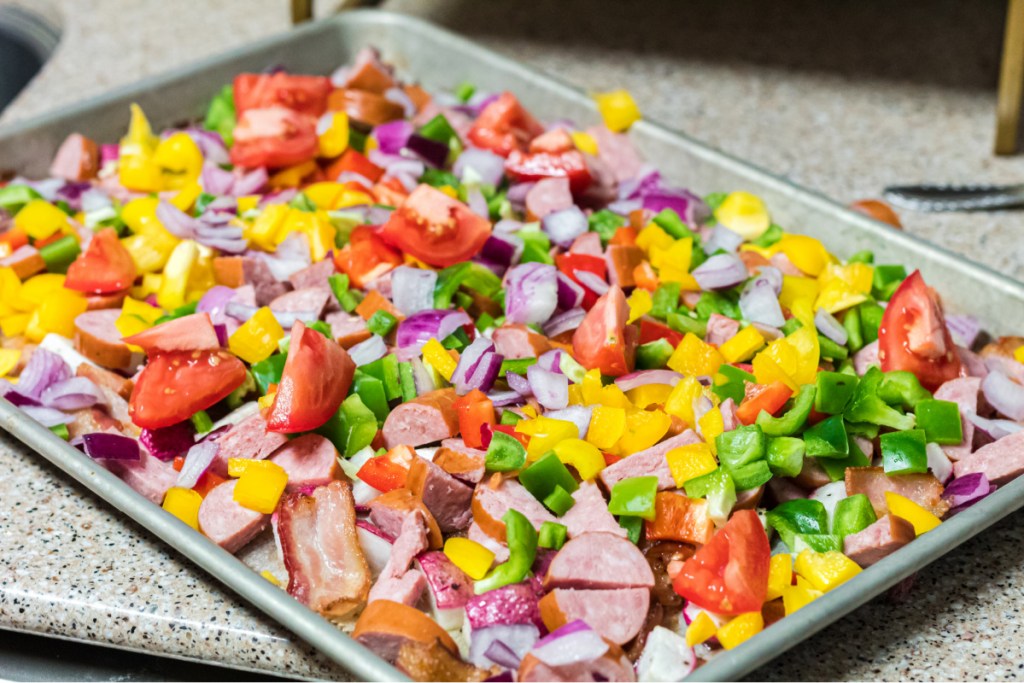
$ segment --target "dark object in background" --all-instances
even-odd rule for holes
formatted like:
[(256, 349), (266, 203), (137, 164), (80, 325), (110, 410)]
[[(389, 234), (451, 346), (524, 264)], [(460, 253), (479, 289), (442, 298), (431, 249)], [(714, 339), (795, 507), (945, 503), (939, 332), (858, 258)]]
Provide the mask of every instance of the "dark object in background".
[(4, 109), (38, 72), (55, 48), (60, 38), (59, 28), (40, 15), (20, 5), (0, 5), (0, 112)]

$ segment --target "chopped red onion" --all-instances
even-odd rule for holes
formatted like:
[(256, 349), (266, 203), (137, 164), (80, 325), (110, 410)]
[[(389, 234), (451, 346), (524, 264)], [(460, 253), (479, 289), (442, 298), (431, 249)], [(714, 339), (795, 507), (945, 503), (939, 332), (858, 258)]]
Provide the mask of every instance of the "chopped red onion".
[(490, 215), (489, 207), (486, 199), (480, 189), (476, 187), (473, 187), (467, 191), (467, 199), (466, 203), (472, 212), (485, 219), (489, 219)]
[[(350, 183), (355, 183), (362, 186), (367, 190), (372, 190), (373, 182), (361, 174), (351, 171), (342, 171), (335, 180), (337, 182), (345, 184)], [(355, 207), (349, 207), (350, 209)]]
[(497, 624), (483, 628), (471, 629), (468, 660), (477, 666), (489, 667), (495, 664), (510, 669), (516, 669), (519, 665), (520, 661), (530, 650), (540, 637), (540, 630), (534, 624)]
[(454, 386), (457, 394), (464, 395), (474, 388), (468, 381), (472, 373), (476, 368), (484, 354), (494, 350), (494, 345), (491, 340), (483, 336), (479, 336), (461, 352), (459, 360), (450, 380)]
[(81, 210), (88, 213), (112, 207), (112, 201), (108, 195), (100, 188), (92, 187), (84, 192), (80, 198)]
[(435, 382), (432, 374), (426, 367), (423, 361), (418, 356), (411, 358), (410, 362), (412, 366), (414, 383), (417, 395), (422, 395), (438, 388)]
[(101, 167), (111, 162), (117, 161), (119, 158), (119, 144), (111, 143), (100, 144), (100, 155)]
[(844, 347), (848, 340), (848, 334), (845, 328), (833, 315), (823, 308), (819, 308), (815, 314), (814, 320), (817, 330), (832, 341)]
[(392, 271), (392, 296), (395, 307), (402, 313), (407, 316), (434, 308), (434, 291), (437, 281), (437, 273), (433, 270), (417, 268), (406, 266), (399, 266)]
[(225, 164), (230, 163), (230, 157), (226, 146), (220, 133), (195, 126), (191, 126), (183, 131), (189, 135), (199, 148), (205, 160), (216, 164)]
[(138, 440), (156, 458), (163, 461), (169, 461), (189, 450), (194, 443), (194, 429), (190, 419), (170, 426), (154, 430), (142, 429)]
[(269, 180), (269, 176), (265, 168), (261, 167), (250, 171), (240, 176), (236, 177), (231, 190), (231, 194), (237, 197), (256, 194), (263, 190)]
[(606, 208), (616, 214), (623, 216), (627, 216), (634, 211), (644, 208), (642, 200), (638, 199), (621, 199), (609, 203)]
[(745, 281), (749, 276), (744, 262), (733, 254), (717, 254), (712, 256), (691, 272), (702, 289), (707, 290), (725, 289), (735, 286)]
[(437, 168), (444, 168), (450, 151), (449, 147), (445, 144), (415, 133), (409, 137), (406, 143), (406, 148), (415, 154), (425, 162)]
[(995, 488), (990, 483), (984, 473), (977, 472), (968, 474), (955, 478), (947, 485), (942, 494), (942, 498), (948, 500), (952, 508), (950, 513), (954, 514), (972, 505), (993, 492)]
[(499, 407), (504, 406), (522, 403), (523, 397), (516, 391), (508, 390), (510, 391), (497, 391), (488, 394), (488, 398), (495, 407)]
[(217, 337), (219, 345), (224, 348), (228, 347), (230, 334), (228, 330), (227, 322), (223, 323), (216, 323), (213, 325), (215, 333)]
[(71, 411), (89, 407), (98, 403), (102, 402), (102, 396), (99, 390), (92, 381), (84, 377), (71, 377), (53, 384), (43, 391), (41, 398), (42, 403), (48, 407), (66, 411)]
[(504, 159), (489, 151), (470, 147), (464, 150), (456, 160), (453, 166), (453, 172), (463, 183), (467, 182), (467, 172), (471, 171), (478, 178), (480, 183), (494, 187), (499, 186), (504, 178)]
[(779, 327), (785, 324), (785, 318), (782, 312), (777, 295), (768, 279), (758, 275), (744, 289), (739, 300), (739, 306), (743, 318), (749, 321)]
[(581, 439), (585, 438), (589, 427), (592, 416), (593, 406), (573, 405), (565, 408), (546, 412), (545, 417), (571, 422), (577, 426), (578, 432)]
[(412, 179), (414, 186), (425, 171), (425, 163), (419, 160), (410, 158), (400, 157), (397, 160), (387, 166), (387, 174), (395, 176), (407, 176)]
[(544, 333), (549, 337), (556, 337), (563, 333), (577, 329), (586, 316), (586, 310), (576, 307), (554, 315), (548, 322), (544, 323), (543, 328)]
[(926, 443), (926, 451), (928, 468), (939, 482), (945, 484), (952, 477), (953, 471), (953, 465), (949, 458), (945, 453), (940, 445), (933, 443)]
[(510, 388), (520, 395), (526, 397), (532, 396), (533, 394), (532, 388), (526, 377), (517, 373), (510, 371), (506, 373), (506, 380)]
[(517, 264), (521, 256), (524, 248), (522, 240), (516, 235), (492, 233), (484, 244), (480, 253), (483, 258), (506, 267)]
[(553, 243), (564, 248), (569, 248), (575, 239), (588, 231), (588, 219), (579, 207), (573, 205), (567, 208), (547, 213), (541, 220), (542, 229), (551, 239)]
[(563, 273), (559, 271), (556, 275), (557, 281), (558, 303), (558, 307), (565, 310), (577, 307), (581, 305), (585, 295), (585, 291), (581, 285), (573, 280)]
[(18, 393), (31, 398), (40, 399), (44, 391), (51, 386), (72, 376), (71, 370), (67, 363), (58, 355), (44, 348), (38, 347), (32, 353), (28, 362), (20, 374), (17, 389)]
[(494, 224), (493, 230), (494, 234), (499, 234), (505, 236), (509, 236), (513, 233), (517, 232), (524, 227), (524, 222), (506, 218), (502, 218)]
[(753, 322), (752, 325), (768, 342), (783, 338), (786, 335), (777, 327), (757, 322)]
[(503, 360), (503, 356), (494, 352), (488, 351), (483, 354), (476, 366), (470, 374), (467, 380), (467, 384), (486, 393), (491, 390), (500, 370), (501, 364)]
[(16, 407), (35, 406), (41, 406), (42, 404), (39, 400), (25, 396), (17, 391), (7, 380), (3, 380), (0, 386), (3, 390), (3, 397), (7, 399), (10, 403)]
[(537, 363), (528, 367), (527, 372), (527, 377), (534, 396), (543, 407), (550, 410), (556, 410), (564, 408), (568, 405), (568, 378), (564, 375), (541, 368)]
[(720, 250), (729, 253), (735, 253), (739, 247), (743, 242), (743, 237), (722, 225), (717, 225), (711, 230), (711, 234), (704, 244), (704, 250), (709, 254), (713, 254)]
[(386, 154), (398, 154), (405, 145), (409, 138), (415, 132), (412, 123), (404, 119), (380, 124), (373, 129), (372, 137), (376, 139), (380, 151)]
[(659, 369), (653, 370), (643, 370), (637, 371), (621, 376), (615, 380), (616, 386), (623, 391), (628, 391), (635, 388), (652, 384), (662, 384), (674, 386), (684, 377), (679, 373), (671, 370)]
[(577, 619), (557, 629), (537, 642), (531, 653), (540, 661), (552, 667), (559, 667), (584, 662), (591, 662), (603, 656), (609, 650), (609, 645), (582, 620)]
[[(62, 424), (67, 424), (75, 420), (72, 416), (56, 409), (41, 406), (27, 405), (23, 405), (19, 409), (31, 418), (46, 427), (53, 427)], [(13, 392), (5, 397), (9, 400)]]
[(511, 185), (508, 190), (506, 196), (513, 209), (523, 213), (526, 209), (526, 199), (528, 194), (536, 183), (534, 182), (525, 182)]
[(988, 402), (1001, 414), (1015, 421), (1024, 420), (1024, 386), (1016, 383), (1001, 371), (993, 370), (982, 381), (981, 386), (982, 392)]
[(536, 323), (541, 324), (547, 321), (555, 311), (558, 303), (556, 269), (551, 265), (532, 262), (518, 265), (510, 269), (506, 276), (506, 295), (505, 304), (506, 320), (511, 323)]
[(757, 268), (757, 276), (763, 278), (769, 282), (777, 296), (780, 295), (783, 285), (783, 274), (777, 267), (769, 265), (762, 265)]
[(969, 315), (965, 315), (951, 314), (947, 313), (945, 317), (946, 325), (952, 335), (955, 342), (960, 345), (969, 348), (973, 346), (977, 339), (981, 331), (981, 326), (977, 319)]
[(660, 187), (661, 179), (660, 173), (656, 167), (651, 164), (644, 163), (639, 169), (635, 175), (622, 181), (619, 185), (617, 190), (619, 199), (635, 199), (655, 191)]
[(573, 271), (573, 274), (579, 282), (583, 284), (588, 289), (600, 296), (606, 293), (609, 288), (609, 284), (602, 277), (592, 272), (578, 269)]
[(1012, 358), (999, 355), (989, 355), (981, 358), (987, 370), (993, 372), (1001, 372), (1015, 382), (1020, 383), (1024, 383), (1024, 365)]
[(387, 346), (383, 339), (380, 335), (374, 334), (367, 339), (354, 345), (348, 349), (348, 353), (357, 367), (369, 364), (387, 355), (388, 351)]
[(227, 306), (236, 293), (234, 289), (221, 285), (217, 285), (207, 290), (197, 304), (196, 311), (200, 313), (204, 312), (209, 314), (211, 322), (215, 324), (223, 323), (226, 317)]
[(210, 441), (206, 441), (193, 445), (187, 452), (175, 486), (187, 489), (195, 487), (200, 477), (205, 473), (216, 456), (220, 448), (218, 443)]
[(460, 327), (473, 323), (466, 313), (461, 311), (450, 311), (433, 309), (415, 313), (399, 323), (396, 334), (397, 355), (399, 360), (408, 361), (420, 355), (423, 345), (432, 338), (442, 341)]
[(137, 461), (141, 459), (141, 453), (138, 441), (132, 438), (119, 434), (100, 432), (95, 432), (83, 435), (83, 443), (86, 454), (94, 459), (117, 460), (133, 460)]
[(963, 415), (979, 430), (985, 433), (994, 440), (997, 440), (1011, 434), (1024, 430), (1024, 426), (1016, 422), (1010, 420), (994, 419), (988, 419), (978, 416), (974, 411), (968, 410), (963, 410)]
[(563, 352), (561, 349), (553, 349), (543, 353), (537, 358), (536, 365), (545, 370), (562, 374), (560, 363)]
[(203, 166), (200, 177), (200, 183), (204, 191), (209, 194), (220, 196), (229, 195), (234, 184), (235, 177), (232, 172), (222, 169), (216, 164), (207, 161)]

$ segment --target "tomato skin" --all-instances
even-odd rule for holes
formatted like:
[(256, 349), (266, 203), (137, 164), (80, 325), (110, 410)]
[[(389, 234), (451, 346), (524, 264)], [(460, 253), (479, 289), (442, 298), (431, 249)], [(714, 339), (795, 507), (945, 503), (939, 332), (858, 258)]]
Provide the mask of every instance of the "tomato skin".
[(727, 523), (684, 564), (680, 572), (673, 580), (673, 587), (678, 594), (702, 608), (721, 614), (733, 615), (753, 611), (760, 611), (766, 595), (770, 558), (770, 549), (767, 535), (754, 510), (742, 510), (733, 514)]
[(576, 149), (572, 139), (566, 129), (559, 127), (546, 132), (533, 139), (529, 146), (530, 153), (543, 152), (558, 154)]
[(404, 466), (392, 460), (390, 452), (370, 459), (357, 471), (357, 477), (375, 489), (385, 493), (406, 486), (408, 471), (408, 465)]
[(339, 271), (348, 275), (353, 285), (362, 288), (369, 282), (402, 264), (402, 256), (382, 240), (374, 229), (367, 226), (358, 226), (352, 232), (349, 243), (334, 253), (335, 265)]
[(275, 168), (291, 166), (316, 158), (319, 143), (315, 128), (317, 122), (313, 117), (280, 106), (248, 110), (241, 116), (234, 132), (235, 142), (230, 151), (231, 164), (248, 168), (261, 167)]
[(635, 326), (627, 325), (629, 308), (622, 290), (617, 286), (612, 286), (593, 306), (573, 335), (572, 342), (574, 357), (587, 369), (597, 368), (605, 375), (617, 377), (633, 371), (638, 334)]
[(382, 228), (380, 235), (386, 242), (432, 266), (445, 267), (468, 260), (479, 252), (491, 234), (492, 226), (488, 220), (474, 213), (463, 203), (428, 185), (420, 184), (406, 199), (403, 204), (394, 211)]
[(321, 426), (335, 414), (348, 392), (354, 375), (355, 365), (348, 353), (339, 345), (313, 330), (309, 330), (300, 320), (292, 327), (290, 347), (280, 381), (266, 421), (269, 431), (280, 433), (294, 433), (312, 430)]
[[(384, 173), (384, 169), (371, 162), (366, 156), (354, 149), (349, 148), (335, 161), (324, 170), (328, 180), (337, 180), (342, 173), (347, 172), (355, 173), (366, 178), (372, 183), (378, 182)], [(357, 187), (359, 191), (367, 191), (362, 187)]]
[(135, 264), (130, 254), (120, 242), (114, 228), (104, 228), (94, 235), (87, 249), (69, 266), (64, 284), (66, 288), (89, 294), (108, 294), (121, 291), (133, 285), (137, 273)]
[(598, 295), (581, 282), (576, 276), (575, 271), (584, 271), (592, 273), (606, 280), (607, 270), (607, 264), (604, 258), (588, 254), (567, 252), (556, 256), (555, 258), (557, 269), (574, 282), (582, 287), (585, 292), (581, 306), (586, 310), (590, 310), (598, 299)]
[(140, 347), (148, 354), (172, 351), (193, 351), (212, 350), (222, 348), (208, 313), (200, 312), (170, 320), (123, 339), (125, 342)]
[(170, 352), (153, 354), (136, 380), (129, 402), (129, 413), (138, 427), (152, 430), (170, 426), (188, 419), (198, 411), (207, 409), (226, 397), (244, 382), (246, 372), (244, 364), (236, 357), (223, 350), (210, 351)]
[(946, 326), (942, 309), (938, 298), (926, 285), (919, 271), (914, 271), (900, 286), (892, 296), (882, 318), (878, 335), (879, 359), (882, 371), (906, 370), (915, 374), (924, 387), (934, 392), (943, 382), (959, 377), (962, 365), (950, 332)]
[(784, 382), (777, 381), (767, 385), (757, 384), (747, 384), (745, 397), (736, 410), (737, 418), (744, 425), (754, 424), (759, 413), (763, 410), (773, 415), (780, 410), (794, 393)]
[(644, 317), (640, 319), (639, 336), (639, 344), (644, 344), (664, 338), (675, 348), (682, 341), (684, 334), (672, 329), (666, 325), (650, 318)]
[(540, 152), (532, 153), (524, 153), (518, 150), (513, 150), (506, 159), (505, 168), (507, 174), (517, 182), (534, 182), (546, 178), (567, 178), (572, 192), (579, 195), (593, 182), (583, 154), (576, 150), (559, 153)]
[(278, 106), (284, 107), (293, 111), (318, 117), (326, 111), (328, 96), (333, 88), (329, 78), (320, 76), (293, 75), (282, 72), (270, 74), (260, 74), (244, 73), (234, 77), (233, 91), (236, 113), (240, 119), (247, 110)]
[(498, 98), (486, 106), (474, 122), (467, 135), (468, 139), (477, 147), (491, 151), (506, 158), (515, 150), (525, 149), (532, 139), (544, 133), (544, 127), (521, 105), (516, 97), (508, 92), (503, 92)]

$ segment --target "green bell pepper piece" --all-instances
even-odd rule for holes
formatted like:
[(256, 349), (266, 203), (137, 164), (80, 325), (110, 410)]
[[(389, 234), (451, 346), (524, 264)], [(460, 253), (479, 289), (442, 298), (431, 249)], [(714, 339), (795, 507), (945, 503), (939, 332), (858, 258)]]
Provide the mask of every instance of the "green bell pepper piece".
[(799, 391), (793, 400), (791, 408), (778, 417), (774, 417), (769, 413), (762, 410), (756, 418), (756, 423), (766, 436), (788, 436), (794, 434), (802, 428), (810, 415), (815, 402), (816, 385), (805, 385), (800, 387)]
[(874, 255), (872, 251), (868, 250), (863, 250), (856, 253), (847, 259), (847, 263), (855, 263), (874, 264)]
[(459, 145), (459, 136), (443, 114), (438, 114), (420, 128), (418, 132), (421, 136), (441, 143), (451, 147), (453, 142)]
[(402, 402), (412, 401), (418, 395), (415, 387), (414, 372), (411, 363), (407, 361), (398, 362), (398, 373)]
[(543, 501), (559, 486), (569, 494), (577, 490), (578, 485), (572, 474), (553, 451), (546, 454), (532, 464), (521, 471), (519, 475), (519, 482), (538, 500)]
[(831, 415), (842, 414), (852, 398), (859, 380), (857, 377), (838, 372), (820, 371), (816, 377), (817, 393), (816, 391), (814, 408), (817, 412)]
[(562, 486), (557, 485), (550, 494), (543, 499), (543, 504), (557, 516), (562, 516), (572, 508), (576, 501), (571, 496)]
[(767, 525), (776, 530), (782, 539), (791, 550), (794, 548), (794, 539), (797, 534), (823, 534), (828, 533), (828, 521), (827, 512), (824, 506), (820, 501), (808, 499), (796, 499), (782, 503), (766, 514)]
[(878, 396), (888, 404), (897, 407), (901, 407), (905, 410), (913, 410), (919, 401), (933, 398), (932, 394), (922, 386), (916, 376), (908, 371), (891, 371), (885, 373), (882, 381), (878, 389)]
[(736, 491), (742, 491), (756, 488), (768, 482), (773, 477), (767, 460), (757, 460), (735, 468), (729, 468), (728, 471), (733, 480)]
[(846, 469), (849, 467), (865, 467), (871, 465), (871, 461), (863, 452), (851, 437), (848, 441), (848, 455), (844, 458), (815, 458), (816, 462), (823, 468), (828, 475), (831, 481), (839, 481), (844, 479)]
[(468, 82), (464, 82), (458, 85), (454, 93), (459, 100), (464, 103), (468, 102), (471, 97), (476, 93), (476, 86)]
[(736, 320), (741, 320), (742, 315), (738, 305), (738, 295), (730, 296), (721, 292), (704, 292), (699, 299), (696, 305), (695, 310), (699, 319), (706, 321), (714, 312)]
[(879, 426), (874, 424), (861, 422), (847, 422), (846, 426), (848, 434), (861, 436), (869, 440), (873, 440), (877, 437), (880, 430)]
[(510, 508), (502, 518), (506, 528), (507, 543), (510, 554), (508, 560), (489, 571), (485, 577), (474, 584), (474, 591), (478, 595), (504, 586), (521, 582), (527, 577), (535, 559), (538, 542), (538, 535), (531, 522), (520, 512)]
[(912, 429), (915, 425), (915, 420), (913, 416), (903, 414), (886, 404), (878, 395), (884, 376), (881, 370), (873, 366), (865, 374), (860, 380), (856, 388), (853, 399), (844, 413), (847, 420), (851, 422), (864, 422), (889, 427), (896, 430)]
[(765, 437), (760, 426), (756, 424), (741, 426), (731, 431), (716, 436), (716, 445), (719, 462), (727, 469), (735, 469), (746, 464), (765, 457)]
[(588, 225), (589, 231), (598, 233), (603, 245), (607, 245), (619, 228), (625, 226), (628, 221), (623, 217), (607, 209), (603, 209), (590, 215), (588, 219)]
[(515, 425), (523, 419), (520, 415), (511, 410), (506, 409), (502, 411), (499, 420), (499, 424), (504, 425)]
[(684, 334), (690, 333), (694, 334), (702, 339), (705, 337), (707, 328), (707, 321), (695, 318), (688, 312), (674, 312), (668, 314), (667, 323), (671, 329)]
[(42, 247), (38, 251), (46, 266), (47, 271), (51, 273), (66, 273), (68, 266), (76, 259), (80, 252), (79, 242), (72, 235), (67, 235), (55, 241)]
[(470, 268), (470, 264), (466, 262), (461, 262), (443, 269), (438, 274), (434, 290), (434, 309), (445, 310), (451, 306), (452, 298), (464, 279)]
[(367, 327), (371, 333), (384, 337), (388, 335), (397, 324), (397, 318), (390, 313), (382, 309), (378, 309), (370, 318), (367, 322)]
[(820, 356), (828, 360), (839, 361), (845, 360), (849, 356), (849, 352), (846, 347), (838, 344), (825, 336), (818, 334)]
[(769, 438), (767, 442), (766, 457), (767, 463), (772, 473), (779, 476), (790, 477), (798, 476), (802, 470), (805, 451), (805, 444), (803, 440), (796, 437), (782, 436)]
[(526, 451), (520, 442), (512, 436), (499, 431), (494, 431), (485, 456), (486, 470), (501, 472), (521, 469), (526, 460)]
[(644, 521), (641, 517), (625, 516), (626, 515), (617, 517), (617, 521), (622, 528), (626, 530), (628, 539), (635, 544), (639, 544), (643, 529)]
[(877, 521), (877, 517), (869, 498), (864, 494), (855, 494), (839, 501), (834, 510), (831, 527), (832, 533), (844, 538), (849, 535), (859, 532)]
[(52, 426), (48, 429), (60, 438), (66, 441), (68, 441), (70, 438), (69, 430), (66, 424), (60, 424)]
[(962, 424), (958, 405), (954, 402), (935, 399), (925, 399), (918, 402), (914, 409), (917, 422), (917, 427), (925, 431), (927, 441), (939, 444), (950, 445), (960, 444), (963, 440)]
[(364, 372), (360, 368), (355, 372), (351, 391), (358, 395), (375, 416), (380, 427), (383, 423), (390, 411), (383, 383), (380, 379)]
[(884, 434), (879, 437), (880, 449), (886, 474), (926, 473), (928, 469), (925, 432), (921, 429), (913, 429), (900, 432), (893, 432)]
[(885, 310), (875, 302), (867, 301), (857, 306), (860, 311), (862, 333), (865, 343), (870, 343), (878, 340), (878, 330)]
[(391, 401), (402, 397), (401, 385), (399, 375), (399, 364), (397, 358), (394, 354), (389, 354), (377, 360), (360, 367), (360, 371), (377, 378), (382, 382), (387, 400)]
[(499, 376), (503, 376), (510, 372), (521, 375), (525, 375), (529, 367), (537, 362), (537, 358), (523, 358), (519, 359), (507, 359), (503, 360), (499, 368)]
[(608, 509), (613, 515), (624, 515), (641, 517), (648, 520), (653, 520), (655, 515), (655, 499), (657, 491), (658, 481), (657, 476), (642, 476), (622, 480), (614, 485), (612, 489)]
[(344, 457), (349, 458), (363, 448), (370, 445), (378, 430), (377, 418), (374, 414), (363, 402), (358, 395), (352, 394), (344, 400), (336, 413), (323, 425), (314, 431), (320, 434), (332, 442), (336, 448)]
[(684, 487), (686, 495), (691, 498), (698, 498), (702, 497), (707, 499), (709, 515), (712, 519), (719, 520), (724, 524), (736, 501), (736, 488), (730, 473), (720, 466), (713, 471), (685, 482)]
[(567, 538), (567, 526), (556, 522), (544, 521), (539, 531), (538, 547), (560, 550)]
[(225, 399), (225, 403), (229, 410), (234, 410), (240, 407), (251, 393), (257, 389), (257, 385), (250, 370), (246, 369), (242, 384), (230, 393)]
[(906, 268), (901, 265), (877, 265), (874, 269), (872, 287), (872, 294), (876, 299), (881, 300), (888, 301), (898, 287), (907, 276)]
[(520, 263), (535, 262), (550, 264), (554, 263), (553, 259), (550, 254), (551, 244), (548, 237), (536, 227), (525, 226), (515, 234), (524, 242), (524, 247), (522, 255), (520, 259)]
[(281, 380), (285, 363), (287, 358), (286, 354), (278, 353), (270, 356), (263, 360), (253, 364), (251, 368), (252, 375), (255, 381), (261, 395), (268, 394), (270, 384), (278, 384)]
[(824, 533), (825, 534), (796, 534), (792, 548), (793, 553), (798, 554), (804, 550), (809, 549), (815, 552), (822, 553), (833, 551), (838, 552), (843, 552), (843, 538), (837, 535)]
[(205, 434), (212, 430), (213, 426), (213, 422), (208, 413), (204, 410), (200, 410), (192, 415), (190, 419), (197, 434)]
[(865, 344), (862, 331), (860, 311), (856, 306), (847, 310), (842, 321), (848, 336), (847, 347), (850, 351), (854, 353), (862, 348)]
[(699, 246), (700, 243), (699, 236), (690, 229), (682, 220), (676, 211), (672, 209), (664, 209), (653, 217), (652, 221), (675, 239), (686, 238), (690, 238), (694, 239), (694, 246)]
[(17, 213), (26, 204), (35, 199), (41, 199), (42, 195), (34, 189), (26, 185), (14, 184), (0, 187), (0, 208), (13, 215)]
[(826, 458), (844, 458), (849, 454), (848, 437), (842, 415), (835, 415), (820, 422), (804, 432), (803, 436), (805, 443), (806, 455), (811, 457)]
[(664, 338), (660, 338), (637, 347), (636, 352), (636, 365), (638, 369), (657, 369), (665, 367), (674, 350), (673, 345)]
[(233, 132), (236, 125), (236, 111), (234, 102), (232, 85), (225, 85), (213, 98), (207, 110), (203, 125), (206, 129), (219, 133), (227, 147), (233, 146)]
[(731, 397), (736, 404), (741, 403), (745, 396), (745, 382), (757, 383), (754, 375), (732, 365), (722, 364), (713, 379), (711, 390), (722, 401)]
[(447, 349), (455, 349), (460, 351), (467, 346), (470, 342), (468, 335), (465, 330), (461, 328), (458, 328), (446, 338), (441, 341), (442, 346)]
[(677, 282), (666, 282), (659, 285), (652, 296), (652, 306), (648, 313), (652, 317), (661, 320), (666, 320), (671, 313), (675, 313), (678, 310), (681, 291), (681, 285)]
[(767, 230), (759, 237), (751, 241), (752, 244), (762, 248), (768, 248), (775, 244), (781, 239), (784, 234), (783, 229), (779, 225), (772, 223)]
[(480, 264), (472, 262), (468, 262), (468, 267), (463, 274), (462, 278), (462, 286), (472, 291), (489, 298), (494, 298), (502, 292), (502, 283), (501, 278), (488, 268)]

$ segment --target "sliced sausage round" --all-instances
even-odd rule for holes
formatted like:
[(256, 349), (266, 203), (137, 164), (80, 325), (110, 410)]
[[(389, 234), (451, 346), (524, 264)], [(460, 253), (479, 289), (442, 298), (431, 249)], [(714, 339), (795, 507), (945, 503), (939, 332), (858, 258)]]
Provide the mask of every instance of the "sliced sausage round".
[(650, 590), (645, 587), (611, 590), (600, 590), (554, 589), (542, 598), (539, 605), (541, 617), (550, 632), (580, 618), (603, 637), (621, 646), (636, 637), (643, 626), (650, 604)]
[(401, 404), (390, 412), (384, 423), (382, 431), (386, 446), (390, 449), (402, 445), (416, 447), (437, 442), (454, 436), (459, 431), (458, 418), (453, 404), (457, 397), (454, 389), (448, 388), (433, 391), (418, 397), (412, 401)]
[(270, 516), (242, 506), (234, 500), (234, 492), (238, 479), (233, 479), (218, 485), (207, 494), (199, 508), (198, 521), (201, 532), (228, 552), (235, 553), (247, 544), (265, 529), (270, 520)]
[(653, 573), (642, 552), (630, 541), (614, 534), (599, 532), (582, 534), (566, 543), (551, 562), (543, 585), (548, 589), (561, 588), (604, 589), (641, 587), (651, 589), (655, 583)]
[(129, 371), (134, 363), (133, 353), (123, 341), (115, 323), (122, 313), (119, 309), (103, 309), (83, 312), (76, 317), (74, 342), (76, 350), (88, 359), (103, 367), (114, 370)]
[(514, 509), (526, 516), (537, 530), (545, 521), (556, 522), (556, 518), (524, 487), (515, 479), (504, 479), (495, 489), (486, 484), (479, 484), (474, 491), (471, 507), (473, 519), (482, 531), (492, 538), (503, 543), (506, 541), (505, 523), (501, 520), (510, 509)]
[(288, 441), (272, 454), (269, 459), (283, 468), (288, 476), (286, 491), (296, 491), (309, 486), (315, 487), (325, 485), (337, 478), (340, 470), (338, 459), (339, 455), (333, 444), (327, 439), (319, 434), (309, 433)]

